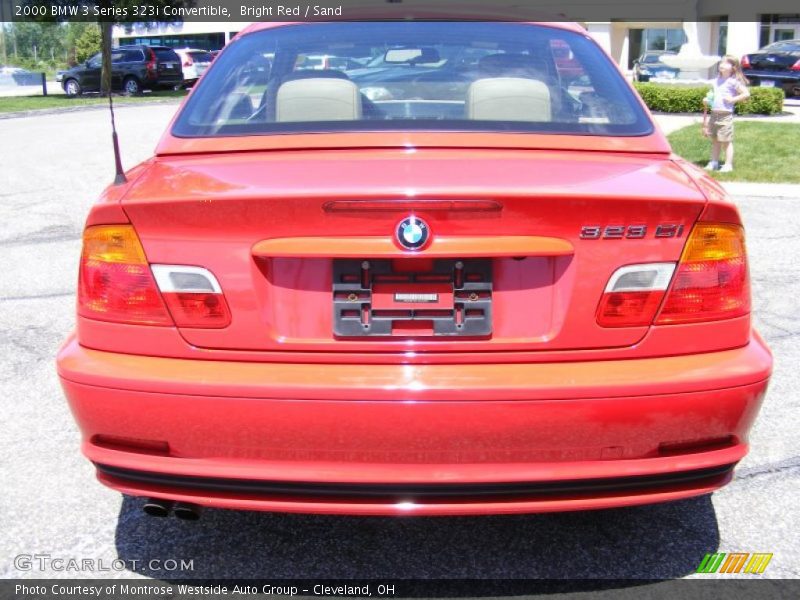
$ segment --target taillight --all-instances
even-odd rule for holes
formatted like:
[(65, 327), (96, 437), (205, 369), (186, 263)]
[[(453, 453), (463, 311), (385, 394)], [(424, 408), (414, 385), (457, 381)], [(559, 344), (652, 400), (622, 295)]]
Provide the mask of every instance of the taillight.
[(146, 69), (149, 75), (154, 75), (157, 73), (157, 58), (155, 52), (151, 49), (149, 50), (150, 54), (149, 59), (146, 65)]
[(675, 276), (657, 320), (656, 324), (673, 324), (726, 319), (745, 315), (750, 312), (750, 291), (743, 228), (733, 224), (697, 223), (693, 229), (685, 246)]
[(184, 62), (183, 61), (183, 66), (188, 67), (193, 65), (193, 61), (191, 57), (187, 55), (187, 56)]
[(203, 268), (178, 265), (159, 265), (153, 264), (151, 268), (169, 311), (177, 326), (182, 327), (207, 328), (225, 328), (231, 323), (231, 315), (220, 285), (212, 273)]
[(652, 263), (624, 266), (613, 273), (606, 287), (597, 310), (597, 323), (604, 327), (625, 327), (651, 325), (664, 296), (675, 268), (675, 263)]
[(751, 68), (751, 65), (748, 54), (741, 57), (740, 67), (744, 69), (748, 69)]
[(100, 225), (85, 229), (79, 276), (78, 311), (81, 316), (99, 320), (162, 326), (173, 325), (161, 298), (136, 232), (131, 225)]
[(800, 71), (800, 60), (799, 60), (795, 62), (790, 68), (791, 71)]

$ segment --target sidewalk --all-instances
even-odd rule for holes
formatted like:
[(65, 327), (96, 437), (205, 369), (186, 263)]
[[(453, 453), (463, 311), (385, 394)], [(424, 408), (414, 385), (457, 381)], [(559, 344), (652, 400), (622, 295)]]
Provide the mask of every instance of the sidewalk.
[(762, 183), (736, 182), (719, 182), (731, 196), (741, 196), (773, 199), (774, 198), (791, 198), (800, 199), (800, 184)]
[[(702, 114), (695, 114), (689, 115), (681, 114), (677, 115), (660, 113), (656, 114), (654, 112), (653, 116), (666, 136), (673, 132), (684, 127), (697, 123), (698, 124), (702, 123)], [(800, 104), (788, 101), (784, 106), (784, 112), (789, 114), (773, 116), (754, 116), (756, 117), (738, 116), (735, 117), (736, 122), (750, 121), (759, 122), (792, 123), (800, 123)]]

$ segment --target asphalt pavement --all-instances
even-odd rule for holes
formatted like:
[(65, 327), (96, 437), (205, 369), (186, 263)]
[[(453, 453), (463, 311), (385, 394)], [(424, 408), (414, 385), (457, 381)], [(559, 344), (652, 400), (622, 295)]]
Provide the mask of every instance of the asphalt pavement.
[[(590, 512), (522, 516), (431, 518), (374, 518), (289, 515), (210, 510), (197, 523), (149, 518), (141, 513), (141, 500), (125, 498), (95, 482), (92, 466), (79, 454), (79, 435), (57, 382), (54, 364), (56, 349), (74, 325), (74, 294), (82, 225), (90, 205), (113, 175), (109, 120), (104, 110), (0, 120), (0, 248), (3, 270), (0, 286), (0, 400), (6, 423), (0, 441), (0, 482), (0, 577), (182, 577), (433, 578), (680, 578), (690, 576), (706, 552), (770, 552), (775, 555), (763, 577), (800, 577), (798, 496), (800, 492), (800, 436), (796, 423), (800, 401), (797, 300), (800, 296), (800, 197), (736, 197), (747, 227), (756, 324), (776, 355), (776, 367), (768, 397), (753, 431), (751, 454), (739, 465), (734, 482), (714, 495), (667, 504)], [(149, 156), (176, 106), (121, 107), (116, 114), (126, 168)], [(28, 568), (16, 556), (34, 555), (95, 560), (95, 572)], [(193, 560), (192, 570), (171, 571), (153, 560)], [(122, 570), (97, 571), (117, 558), (126, 562)]]

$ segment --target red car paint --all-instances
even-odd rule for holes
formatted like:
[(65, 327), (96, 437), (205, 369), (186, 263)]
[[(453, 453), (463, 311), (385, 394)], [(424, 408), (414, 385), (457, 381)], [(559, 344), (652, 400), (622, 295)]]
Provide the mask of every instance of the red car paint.
[[(87, 227), (119, 226), (139, 240), (149, 265), (183, 265), (207, 270), (217, 280), (232, 321), (225, 327), (176, 327), (166, 311), (155, 325), (121, 322), (84, 312), (58, 356), (58, 370), (70, 407), (83, 432), (83, 452), (98, 468), (99, 481), (124, 493), (224, 508), (352, 514), (479, 514), (593, 509), (673, 500), (710, 492), (731, 480), (731, 468), (747, 453), (748, 435), (765, 393), (773, 362), (768, 349), (751, 327), (748, 303), (726, 318), (620, 327), (600, 326), (597, 310), (613, 272), (628, 265), (686, 262), (688, 238), (704, 224), (736, 232), (741, 219), (722, 189), (702, 172), (674, 156), (660, 131), (636, 137), (517, 133), (402, 131), (185, 138), (172, 135), (170, 126), (153, 158), (129, 171), (127, 184), (107, 189), (88, 217)], [(393, 274), (430, 273), (435, 259), (486, 259), (492, 264), (492, 334), (454, 339), (431, 336), (431, 321), (411, 321), (385, 337), (338, 337), (332, 334), (333, 260), (391, 260)], [(437, 293), (436, 310), (455, 301), (452, 285), (375, 282), (375, 310), (398, 310), (397, 293)], [(415, 253), (397, 245), (394, 228), (411, 213), (430, 226), (431, 242)], [(635, 228), (645, 226), (645, 236), (584, 240), (584, 226)], [(732, 264), (720, 274), (746, 273), (746, 264)], [(683, 233), (669, 237), (654, 236), (661, 225)], [(241, 35), (284, 24), (255, 24)]]

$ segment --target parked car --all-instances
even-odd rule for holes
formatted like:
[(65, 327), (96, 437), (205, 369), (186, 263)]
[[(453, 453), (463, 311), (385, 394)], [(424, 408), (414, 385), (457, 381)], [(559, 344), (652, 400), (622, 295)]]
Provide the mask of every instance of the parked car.
[(3, 77), (8, 84), (10, 79), (15, 85), (22, 86), (41, 85), (41, 81), (42, 73), (32, 72), (23, 68), (10, 66), (0, 66), (0, 77)]
[(331, 69), (344, 71), (363, 67), (363, 64), (354, 59), (349, 57), (328, 55), (303, 55), (298, 58), (298, 62), (295, 68), (298, 70), (322, 70)]
[[(181, 107), (151, 158), (130, 170), (126, 181), (108, 189), (88, 214), (79, 269), (77, 327), (58, 353), (58, 374), (83, 438), (82, 450), (103, 484), (142, 501), (147, 514), (197, 519), (201, 507), (320, 513), (407, 515), (518, 513), (606, 508), (675, 500), (708, 493), (730, 482), (767, 389), (772, 363), (770, 351), (752, 327), (748, 265), (742, 222), (735, 205), (706, 173), (675, 155), (642, 101), (599, 45), (576, 23), (393, 21), (252, 24), (222, 53)], [(297, 56), (332, 54), (357, 43), (373, 49), (378, 62), (364, 85), (387, 90), (370, 100), (349, 74), (335, 69), (298, 69)], [(579, 88), (563, 88), (556, 61), (566, 48), (582, 73)], [(252, 65), (270, 56), (270, 69), (254, 79)], [(432, 58), (468, 55), (472, 47), (483, 51), (467, 62)]]
[(675, 55), (675, 52), (646, 52), (634, 61), (633, 66), (633, 72), (636, 81), (645, 82), (655, 77), (673, 79), (677, 77), (680, 71), (679, 69), (667, 65), (661, 62), (661, 58), (666, 55)]
[(786, 96), (800, 95), (800, 39), (776, 42), (762, 48), (756, 53), (744, 55), (741, 61), (742, 68), (745, 76), (753, 86), (782, 88)]
[(204, 50), (190, 49), (174, 49), (181, 60), (183, 73), (184, 85), (189, 86), (194, 85), (199, 78), (207, 69), (213, 60), (213, 55), (209, 52)]
[(42, 72), (34, 72), (21, 68), (12, 68), (7, 70), (7, 74), (10, 74), (16, 85), (25, 86), (41, 85), (42, 77)]
[[(130, 45), (117, 47), (112, 52), (112, 89), (124, 91), (129, 94), (137, 94), (144, 90), (171, 89), (183, 83), (180, 57), (170, 48), (158, 46)], [(102, 56), (99, 52), (84, 63), (64, 72), (61, 83), (67, 95), (76, 96), (86, 92), (96, 92), (101, 90), (101, 78)]]

